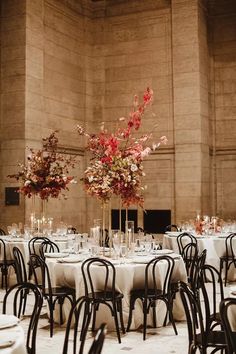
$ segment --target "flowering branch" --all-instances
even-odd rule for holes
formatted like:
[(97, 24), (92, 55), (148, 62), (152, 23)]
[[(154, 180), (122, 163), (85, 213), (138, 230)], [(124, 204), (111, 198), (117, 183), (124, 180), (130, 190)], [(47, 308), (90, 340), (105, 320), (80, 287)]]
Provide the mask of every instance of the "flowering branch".
[(151, 148), (145, 144), (152, 138), (152, 134), (142, 136), (138, 138), (131, 135), (140, 128), (143, 115), (148, 105), (150, 105), (153, 99), (153, 91), (148, 87), (143, 96), (143, 102), (140, 104), (136, 95), (134, 98), (134, 103), (133, 108), (128, 117), (129, 118), (121, 117), (118, 122), (127, 124), (123, 127), (118, 127), (114, 133), (109, 133), (104, 127), (102, 123), (101, 131), (97, 134), (88, 134), (82, 126), (77, 126), (78, 133), (88, 139), (87, 148), (92, 155), (89, 166), (85, 171), (83, 181), (86, 192), (90, 195), (96, 197), (106, 203), (113, 194), (121, 196), (123, 206), (127, 207), (132, 204), (143, 206), (144, 198), (142, 193), (143, 189), (141, 178), (145, 175), (143, 169), (142, 160), (161, 145), (167, 143), (167, 138), (164, 136), (159, 139), (158, 143), (153, 143)]
[[(56, 135), (57, 131), (55, 131), (47, 137), (42, 139), (43, 143), (43, 148), (36, 151), (30, 147), (30, 154), (27, 158), (27, 165), (19, 164), (20, 170), (17, 174), (8, 175), (9, 178), (13, 178), (21, 182), (21, 186), (19, 192), (30, 198), (33, 195), (39, 195), (41, 199), (46, 200), (50, 197), (57, 198), (62, 190), (68, 190), (68, 183), (75, 183), (74, 177), (68, 176), (70, 168), (75, 168), (75, 161), (74, 157), (66, 157), (58, 152), (58, 139)], [(64, 194), (61, 195), (65, 198)]]

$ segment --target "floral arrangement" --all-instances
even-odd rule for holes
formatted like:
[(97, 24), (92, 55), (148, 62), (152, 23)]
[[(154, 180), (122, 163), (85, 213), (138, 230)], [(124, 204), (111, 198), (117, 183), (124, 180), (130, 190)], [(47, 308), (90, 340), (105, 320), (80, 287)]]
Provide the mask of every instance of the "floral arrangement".
[(30, 149), (30, 154), (27, 158), (27, 165), (19, 164), (20, 170), (18, 173), (7, 176), (21, 182), (21, 186), (18, 191), (25, 196), (30, 197), (37, 194), (42, 200), (48, 200), (49, 197), (58, 198), (59, 194), (64, 190), (68, 190), (68, 184), (75, 182), (74, 177), (68, 176), (69, 172), (69, 168), (74, 168), (74, 163), (75, 161), (73, 157), (66, 157), (58, 152), (58, 139), (56, 135), (57, 131), (53, 131), (47, 138), (43, 138), (43, 148), (36, 151), (34, 149)]
[(83, 181), (86, 192), (91, 196), (95, 196), (101, 201), (106, 202), (110, 199), (112, 195), (118, 195), (121, 197), (122, 205), (126, 207), (135, 204), (142, 207), (144, 202), (143, 191), (145, 189), (142, 183), (142, 178), (145, 174), (142, 162), (144, 158), (159, 147), (161, 143), (166, 144), (167, 138), (164, 136), (160, 138), (158, 143), (153, 143), (151, 147), (146, 145), (148, 141), (152, 138), (152, 134), (136, 137), (133, 133), (139, 129), (141, 125), (143, 115), (147, 107), (153, 101), (153, 91), (149, 88), (143, 93), (143, 102), (140, 104), (137, 96), (134, 97), (134, 102), (132, 110), (127, 118), (123, 117), (119, 118), (119, 123), (114, 133), (110, 133), (104, 127), (103, 123), (99, 134), (90, 134), (85, 131), (83, 127), (77, 126), (79, 134), (87, 138), (87, 148), (92, 155), (89, 166), (85, 171)]

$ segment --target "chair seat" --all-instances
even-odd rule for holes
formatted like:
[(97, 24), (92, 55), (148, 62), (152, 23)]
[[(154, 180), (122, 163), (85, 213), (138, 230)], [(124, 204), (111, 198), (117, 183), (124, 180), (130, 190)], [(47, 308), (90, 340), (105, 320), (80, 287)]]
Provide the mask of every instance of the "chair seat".
[(94, 294), (90, 293), (89, 293), (87, 297), (91, 300), (95, 300), (102, 301), (100, 300), (108, 301), (112, 301), (115, 296), (115, 298), (116, 300), (121, 299), (125, 296), (123, 294), (119, 292), (115, 292), (114, 297), (112, 292), (95, 292)]
[[(163, 295), (162, 290), (158, 290), (157, 288), (156, 292), (154, 289), (148, 289), (147, 297), (150, 298), (164, 297), (166, 295)], [(146, 297), (145, 296), (145, 289), (135, 289), (131, 291), (131, 297), (142, 298)]]
[(225, 261), (230, 260), (231, 261), (235, 260), (236, 262), (236, 258), (231, 255), (232, 256), (221, 256), (220, 259)]
[(12, 260), (7, 260), (3, 261), (5, 260), (0, 260), (0, 266), (2, 266), (6, 264), (7, 266), (14, 265), (15, 264), (15, 260), (11, 259)]
[[(53, 297), (54, 296), (58, 296), (69, 295), (73, 295), (71, 296), (75, 295), (75, 289), (70, 288), (66, 287), (52, 287), (51, 289)], [(44, 291), (44, 295), (47, 296), (49, 295), (49, 290), (47, 287)]]
[[(207, 346), (210, 347), (217, 347), (222, 348), (226, 347), (226, 343), (225, 336), (223, 331), (212, 331), (208, 334), (207, 339)], [(199, 334), (196, 336), (198, 344), (202, 345), (202, 338), (201, 334)]]

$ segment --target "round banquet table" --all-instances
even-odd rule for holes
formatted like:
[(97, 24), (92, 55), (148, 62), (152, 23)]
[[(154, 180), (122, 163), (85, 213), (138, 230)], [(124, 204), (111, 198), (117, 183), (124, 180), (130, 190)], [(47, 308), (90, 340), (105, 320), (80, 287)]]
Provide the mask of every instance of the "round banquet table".
[[(9, 237), (9, 235), (2, 235), (4, 236), (0, 236), (4, 241), (5, 242), (6, 250), (6, 257), (8, 260), (13, 259), (13, 248), (15, 247), (19, 248), (22, 254), (25, 261), (25, 264), (27, 264), (29, 260), (29, 255), (28, 242), (30, 241), (22, 237), (16, 238)], [(69, 241), (68, 237), (60, 237), (60, 236), (56, 238), (51, 238), (51, 240), (57, 244), (60, 250), (64, 250), (68, 248), (68, 241)], [(15, 272), (12, 266), (9, 268), (8, 277), (8, 283), (11, 285), (15, 284), (16, 280)], [(3, 259), (3, 252), (1, 248), (0, 249), (0, 259)], [(37, 244), (36, 245), (36, 252), (37, 250), (37, 246), (39, 247), (40, 243), (39, 243)], [(1, 276), (0, 278), (0, 286), (1, 284)]]
[[(116, 272), (116, 289), (124, 294), (123, 303), (122, 301), (124, 321), (126, 325), (127, 322), (129, 311), (130, 290), (144, 287), (145, 268), (147, 263), (152, 258), (145, 257), (142, 263), (141, 256), (138, 258), (136, 256), (134, 260), (127, 259), (127, 263), (123, 264), (118, 264), (114, 261)], [(84, 295), (84, 287), (81, 269), (81, 261), (68, 263), (65, 262), (60, 259), (46, 258), (52, 283), (52, 286), (68, 286), (76, 289), (76, 297)], [(180, 280), (187, 282), (187, 277), (184, 262), (180, 256), (173, 253), (171, 256), (175, 258), (175, 264), (172, 276), (172, 281), (176, 282)], [(106, 306), (101, 305), (98, 312), (96, 326), (98, 326), (101, 322), (105, 322), (108, 324), (108, 328), (114, 329), (113, 319), (109, 311)], [(143, 316), (141, 302), (137, 300), (133, 314), (133, 319), (131, 329), (137, 329), (143, 322)], [(173, 313), (175, 320), (184, 320), (184, 313), (181, 300), (178, 293), (176, 294), (176, 298), (174, 302)], [(166, 310), (165, 304), (161, 301), (157, 304), (157, 325), (162, 327), (165, 318)], [(158, 265), (159, 277), (159, 285), (162, 286), (164, 279), (165, 267), (161, 261)], [(101, 266), (94, 266), (94, 269), (97, 289), (99, 287), (99, 283), (101, 280), (101, 274), (102, 270)], [(70, 306), (65, 304), (63, 311), (64, 311), (64, 321), (67, 317), (70, 310)], [(152, 315), (150, 310), (150, 314), (148, 317), (148, 324), (152, 322)], [(58, 320), (57, 315), (55, 312), (55, 320)]]
[[(213, 235), (209, 236), (195, 235), (197, 240), (198, 246), (200, 252), (205, 249), (207, 250), (206, 263), (213, 266), (219, 270), (220, 266), (220, 257), (225, 255), (225, 240), (227, 235)], [(169, 232), (163, 235), (163, 247), (170, 249), (177, 253), (180, 251), (178, 251), (177, 236), (181, 233), (175, 232)], [(236, 281), (236, 273), (235, 268), (233, 264), (229, 271), (228, 276), (228, 280), (232, 281)], [(235, 241), (235, 250), (236, 248), (236, 239)], [(222, 277), (224, 277), (224, 273), (223, 271)]]
[[(1, 354), (27, 354), (27, 352), (25, 344), (24, 332), (23, 328), (19, 325), (17, 323), (17, 325), (7, 328), (0, 328), (0, 350)], [(0, 315), (1, 322), (4, 315)]]

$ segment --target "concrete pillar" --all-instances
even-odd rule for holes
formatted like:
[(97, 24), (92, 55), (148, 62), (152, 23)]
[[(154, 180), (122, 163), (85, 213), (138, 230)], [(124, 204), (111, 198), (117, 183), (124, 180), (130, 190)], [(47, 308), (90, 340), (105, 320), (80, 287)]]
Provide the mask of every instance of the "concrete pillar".
[(208, 213), (210, 208), (209, 173), (209, 139), (208, 135), (209, 131), (208, 112), (208, 89), (207, 68), (208, 64), (207, 51), (207, 36), (206, 21), (204, 13), (200, 0), (172, 0), (172, 35), (173, 57), (173, 97), (174, 119), (175, 147), (175, 186), (176, 208), (176, 218), (177, 222), (183, 219), (195, 217), (196, 212), (204, 213)]

